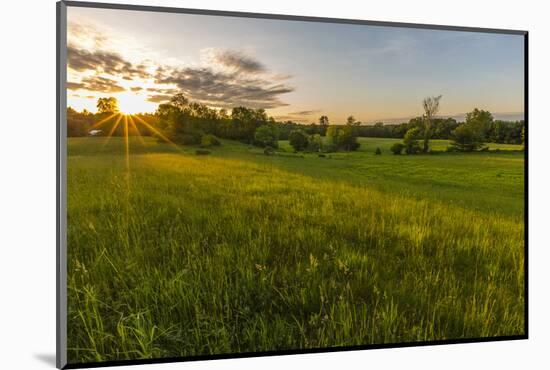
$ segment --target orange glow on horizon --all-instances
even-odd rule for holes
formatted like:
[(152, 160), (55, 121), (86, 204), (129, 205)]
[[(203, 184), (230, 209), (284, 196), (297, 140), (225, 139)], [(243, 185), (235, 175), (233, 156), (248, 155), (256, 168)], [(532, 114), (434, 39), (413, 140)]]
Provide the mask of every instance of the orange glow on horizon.
[(131, 93), (122, 93), (120, 94), (116, 94), (115, 97), (117, 99), (120, 111), (124, 114), (130, 115), (140, 113), (153, 111), (151, 104), (148, 103), (143, 95)]

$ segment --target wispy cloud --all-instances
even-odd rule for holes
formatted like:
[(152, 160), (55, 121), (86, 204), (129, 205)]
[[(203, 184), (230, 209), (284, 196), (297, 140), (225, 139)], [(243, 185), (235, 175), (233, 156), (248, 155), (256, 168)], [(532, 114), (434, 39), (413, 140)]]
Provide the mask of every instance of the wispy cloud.
[(276, 119), (281, 120), (288, 120), (302, 123), (316, 121), (314, 115), (321, 113), (322, 111), (318, 109), (313, 109), (311, 110), (305, 110), (287, 113), (288, 114), (279, 115), (275, 116)]
[(239, 50), (225, 50), (212, 48), (208, 48), (201, 51), (201, 58), (208, 63), (213, 63), (230, 70), (234, 72), (240, 72), (250, 74), (255, 74), (267, 72), (265, 65), (255, 58)]
[(117, 82), (111, 79), (100, 76), (94, 75), (95, 76), (85, 77), (79, 82), (68, 82), (66, 87), (70, 90), (85, 90), (93, 92), (108, 93), (115, 93), (122, 92), (126, 90), (125, 88), (117, 84)]
[(194, 68), (190, 67), (180, 68), (170, 68), (166, 67), (157, 71), (155, 78), (155, 84), (175, 85), (180, 91), (193, 100), (197, 100), (216, 107), (231, 107), (242, 105), (254, 108), (262, 108), (267, 109), (288, 105), (280, 100), (280, 95), (295, 91), (292, 87), (260, 78), (252, 78), (236, 72), (218, 72), (206, 67)]
[(161, 103), (168, 102), (172, 96), (173, 95), (161, 94), (153, 94), (155, 95), (149, 95), (146, 100), (154, 103)]
[[(241, 105), (256, 108), (268, 109), (288, 105), (282, 101), (281, 96), (294, 91), (293, 87), (286, 85), (283, 81), (289, 77), (283, 74), (270, 74), (266, 66), (259, 60), (241, 50), (217, 49), (212, 48), (201, 51), (201, 57), (204, 65), (164, 65), (153, 61), (133, 63), (118, 53), (98, 48), (87, 49), (72, 45), (68, 46), (68, 67), (72, 72), (72, 81), (67, 85), (70, 90), (85, 90), (104, 93), (115, 93), (127, 90), (121, 82), (125, 80), (155, 86), (146, 88), (128, 87), (130, 91), (145, 93), (144, 100), (157, 103), (168, 101), (172, 94), (181, 92), (191, 99), (216, 107), (230, 108)], [(89, 35), (91, 29), (74, 27), (73, 31), (77, 34)], [(156, 65), (156, 73), (150, 70)]]
[(146, 79), (152, 76), (147, 71), (147, 67), (143, 64), (134, 65), (130, 62), (126, 60), (117, 53), (102, 50), (90, 51), (69, 46), (67, 50), (67, 59), (68, 67), (79, 72), (92, 71), (120, 77), (127, 80), (131, 80), (135, 78)]
[(294, 112), (289, 113), (289, 115), (306, 116), (307, 116), (321, 112), (321, 110), (316, 109), (314, 110), (306, 110)]
[(76, 43), (80, 45), (87, 45), (91, 47), (99, 48), (104, 47), (108, 39), (96, 26), (90, 23), (82, 21), (76, 22), (71, 20), (68, 24), (68, 34), (72, 43)]

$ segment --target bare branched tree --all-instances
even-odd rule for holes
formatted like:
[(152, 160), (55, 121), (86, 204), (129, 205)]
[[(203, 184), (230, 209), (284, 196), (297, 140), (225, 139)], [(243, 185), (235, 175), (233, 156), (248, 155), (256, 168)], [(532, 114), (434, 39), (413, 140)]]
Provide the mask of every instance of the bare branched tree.
[(438, 95), (440, 96), (427, 97), (423, 99), (424, 119), (424, 131), (423, 152), (427, 152), (429, 149), (429, 142), (431, 135), (431, 131), (432, 121), (433, 117), (437, 114), (439, 110), (439, 106), (442, 95)]

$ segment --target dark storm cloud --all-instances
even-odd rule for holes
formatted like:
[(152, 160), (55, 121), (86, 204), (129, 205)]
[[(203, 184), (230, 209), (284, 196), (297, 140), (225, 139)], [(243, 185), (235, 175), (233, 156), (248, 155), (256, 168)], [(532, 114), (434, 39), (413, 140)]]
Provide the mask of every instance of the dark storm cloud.
[(146, 67), (142, 64), (134, 65), (122, 58), (119, 54), (111, 52), (98, 50), (91, 52), (83, 49), (79, 49), (72, 46), (68, 46), (67, 53), (67, 59), (68, 67), (78, 72), (91, 71), (100, 72), (111, 75), (118, 76), (128, 80), (135, 78), (140, 78), (145, 79), (152, 76), (146, 71)]
[(67, 88), (70, 90), (85, 90), (98, 92), (109, 93), (113, 93), (125, 91), (123, 87), (119, 85), (113, 80), (99, 76), (93, 76), (91, 77), (84, 78), (79, 82), (67, 82)]
[(266, 70), (265, 66), (258, 61), (240, 52), (236, 51), (227, 50), (225, 51), (221, 51), (215, 52), (214, 56), (214, 60), (220, 64), (238, 71), (254, 74), (255, 73), (265, 72)]
[(190, 99), (202, 102), (217, 107), (224, 107), (228, 108), (241, 105), (253, 108), (273, 108), (287, 105), (280, 100), (280, 95), (294, 91), (292, 87), (281, 84), (274, 84), (268, 80), (256, 78), (244, 78), (238, 73), (232, 73), (216, 72), (209, 68), (196, 68), (168, 69), (166, 68), (158, 69), (154, 80), (158, 84), (175, 84), (180, 91)]

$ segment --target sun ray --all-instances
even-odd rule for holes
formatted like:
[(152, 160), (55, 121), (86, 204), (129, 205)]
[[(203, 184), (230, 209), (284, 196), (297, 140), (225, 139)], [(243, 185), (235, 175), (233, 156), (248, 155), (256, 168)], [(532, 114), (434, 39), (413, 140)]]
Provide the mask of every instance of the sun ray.
[(126, 182), (126, 194), (125, 211), (126, 215), (125, 219), (126, 227), (126, 246), (130, 248), (130, 235), (129, 231), (130, 219), (130, 210), (131, 206), (130, 201), (131, 200), (130, 193), (130, 175), (131, 177), (130, 168), (130, 152), (129, 143), (128, 120), (128, 115), (124, 114), (124, 132), (125, 146), (126, 172), (125, 176)]
[(137, 133), (141, 144), (144, 145), (145, 145), (145, 142), (134, 120), (132, 115), (129, 115), (128, 118), (130, 123)]
[(181, 151), (181, 148), (176, 144), (152, 126), (140, 117), (139, 116), (135, 116), (136, 119), (143, 124), (152, 131), (164, 140), (176, 148), (180, 151)]
[(118, 127), (123, 117), (123, 115), (120, 115), (117, 119), (115, 123), (109, 132), (102, 145), (101, 149), (103, 149), (109, 141), (117, 127)]
[(124, 131), (125, 143), (126, 159), (126, 163), (127, 175), (129, 179), (130, 171), (130, 167), (129, 148), (129, 144), (128, 125), (128, 116), (124, 114)]
[(96, 123), (90, 127), (90, 131), (91, 130), (98, 127), (109, 120), (117, 115), (121, 115), (122, 114), (118, 112), (114, 112), (116, 113), (113, 113), (109, 116)]

